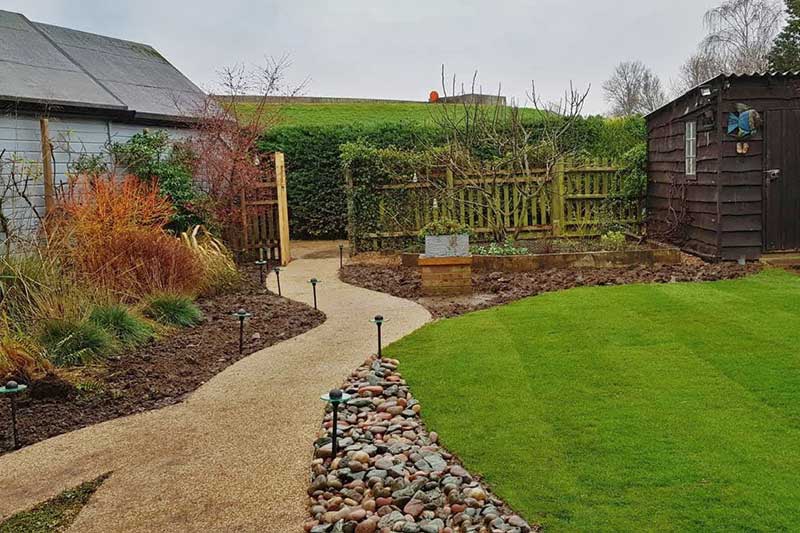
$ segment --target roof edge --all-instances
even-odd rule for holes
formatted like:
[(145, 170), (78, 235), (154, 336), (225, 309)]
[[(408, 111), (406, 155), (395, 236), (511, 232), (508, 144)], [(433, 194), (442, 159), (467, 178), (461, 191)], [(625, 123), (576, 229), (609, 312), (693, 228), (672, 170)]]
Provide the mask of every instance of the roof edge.
[(692, 87), (683, 93), (654, 110), (643, 116), (646, 120), (650, 119), (653, 115), (657, 114), (676, 102), (688, 96), (701, 87), (724, 80), (752, 78), (765, 78), (769, 77), (782, 78), (800, 78), (800, 71), (787, 71), (783, 72), (773, 71), (767, 71), (763, 72), (741, 73), (722, 73)]

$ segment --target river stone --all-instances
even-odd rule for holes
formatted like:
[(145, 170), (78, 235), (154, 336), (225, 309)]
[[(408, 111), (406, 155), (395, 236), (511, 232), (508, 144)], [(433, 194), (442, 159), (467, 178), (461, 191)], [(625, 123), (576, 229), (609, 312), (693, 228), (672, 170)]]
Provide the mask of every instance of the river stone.
[(392, 528), (395, 523), (406, 520), (404, 516), (401, 512), (397, 511), (392, 511), (392, 512), (380, 518), (378, 523), (378, 527), (381, 528), (387, 527)]

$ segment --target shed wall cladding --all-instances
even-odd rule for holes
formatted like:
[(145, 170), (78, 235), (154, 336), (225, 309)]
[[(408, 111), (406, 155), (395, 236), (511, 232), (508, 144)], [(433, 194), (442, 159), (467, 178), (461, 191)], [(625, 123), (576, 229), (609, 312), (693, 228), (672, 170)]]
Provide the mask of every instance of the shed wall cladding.
[[(750, 148), (746, 154), (737, 154), (737, 139), (726, 134), (722, 134), (721, 155), (721, 179), (720, 210), (722, 214), (720, 249), (720, 258), (732, 260), (740, 257), (757, 258), (762, 253), (764, 235), (763, 214), (766, 207), (763, 203), (765, 140), (764, 135), (765, 127), (761, 127), (753, 136), (744, 140)], [(771, 110), (800, 108), (800, 85), (796, 79), (768, 77), (732, 79), (728, 88), (721, 91), (720, 106), (720, 116), (724, 122), (730, 112), (736, 112), (738, 102), (758, 111), (762, 118), (767, 121), (767, 115)]]
[[(41, 143), (39, 117), (31, 114), (0, 114), (0, 152), (5, 150), (0, 176), (0, 185), (4, 191), (9, 182), (12, 169), (18, 172), (24, 168), (33, 173), (36, 179), (31, 181), (26, 194), (32, 202), (32, 207), (19, 195), (9, 192), (3, 201), (2, 212), (8, 219), (14, 236), (23, 238), (31, 236), (38, 227), (37, 213), (44, 216), (44, 188), (41, 176)], [(65, 115), (55, 116), (49, 116), (49, 131), (54, 153), (54, 167), (56, 187), (66, 182), (71, 163), (75, 161), (83, 154), (102, 154), (108, 159), (108, 147), (110, 143), (128, 141), (134, 134), (144, 130), (144, 126), (114, 122), (98, 118), (84, 118)], [(173, 139), (186, 138), (192, 131), (173, 128), (159, 128), (147, 126), (148, 129), (164, 129)], [(4, 241), (7, 236), (0, 235)], [(12, 165), (11, 160), (18, 162)]]
[[(673, 104), (648, 120), (648, 202), (649, 224), (654, 233), (662, 233), (670, 229), (677, 219), (683, 218), (683, 248), (702, 256), (715, 257), (718, 247), (717, 239), (718, 211), (718, 147), (721, 141), (718, 128), (702, 128), (701, 117), (703, 113), (714, 108), (714, 101), (686, 99)], [(687, 121), (697, 121), (696, 177), (686, 177), (685, 127)], [(685, 217), (680, 216), (681, 211), (685, 209)]]

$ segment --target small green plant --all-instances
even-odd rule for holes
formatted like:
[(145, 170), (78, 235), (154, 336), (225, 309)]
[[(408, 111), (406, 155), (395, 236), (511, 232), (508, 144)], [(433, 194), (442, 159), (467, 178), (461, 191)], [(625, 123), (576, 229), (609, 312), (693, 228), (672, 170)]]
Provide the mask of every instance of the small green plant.
[(194, 325), (198, 323), (202, 320), (202, 314), (199, 308), (195, 305), (190, 297), (181, 295), (171, 294), (162, 294), (151, 298), (144, 309), (144, 315), (164, 325), (186, 327)]
[(92, 154), (84, 153), (79, 156), (77, 160), (71, 163), (69, 166), (70, 171), (75, 174), (84, 175), (92, 177), (96, 177), (107, 172), (108, 172), (108, 163), (105, 158), (104, 154)]
[(616, 231), (611, 231), (601, 236), (601, 244), (605, 250), (614, 251), (619, 251), (625, 249), (626, 245), (626, 237), (622, 232)]
[(143, 319), (136, 315), (127, 307), (121, 304), (113, 304), (95, 307), (91, 313), (89, 319), (110, 333), (122, 346), (129, 347), (140, 345), (152, 339), (155, 333), (154, 328)]
[(468, 227), (452, 219), (444, 218), (430, 222), (420, 230), (419, 234), (421, 238), (428, 236), (453, 235), (462, 234), (469, 234), (470, 232)]
[(64, 367), (85, 365), (104, 357), (115, 350), (114, 340), (110, 333), (95, 323), (88, 320), (49, 319), (42, 322), (39, 341), (45, 349), (48, 358), (57, 366)]
[(87, 379), (78, 382), (74, 385), (79, 394), (83, 396), (94, 396), (99, 395), (105, 392), (104, 385), (99, 381), (92, 379)]
[(476, 246), (472, 247), (472, 253), (475, 255), (494, 256), (517, 255), (527, 255), (529, 252), (528, 248), (522, 247), (517, 247), (511, 237), (509, 237), (502, 243), (492, 243), (487, 246)]

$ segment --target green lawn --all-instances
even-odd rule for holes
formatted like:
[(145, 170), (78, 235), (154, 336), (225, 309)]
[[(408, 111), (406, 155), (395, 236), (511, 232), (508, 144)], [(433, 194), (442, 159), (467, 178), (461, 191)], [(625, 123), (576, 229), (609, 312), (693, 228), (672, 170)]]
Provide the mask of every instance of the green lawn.
[(542, 523), (548, 531), (800, 531), (800, 277), (781, 271), (768, 271), (743, 280), (708, 283), (583, 288), (526, 299), (509, 305), (434, 323), (392, 345), (385, 353), (402, 361), (401, 369), (422, 404), (425, 420), (474, 472), (483, 474), (495, 490), (530, 521)]

